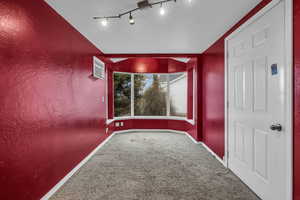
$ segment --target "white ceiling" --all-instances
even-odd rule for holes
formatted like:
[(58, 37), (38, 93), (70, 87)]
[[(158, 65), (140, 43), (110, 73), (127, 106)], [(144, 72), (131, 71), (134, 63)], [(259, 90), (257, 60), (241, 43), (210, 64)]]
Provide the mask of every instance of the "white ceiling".
[[(137, 0), (44, 0), (53, 8), (103, 52), (108, 54), (143, 53), (200, 53), (205, 50), (248, 12), (258, 4), (262, 0), (194, 0), (190, 3), (186, 0), (177, 0), (177, 3), (171, 2), (166, 5), (166, 16), (159, 16), (159, 6), (134, 13), (135, 25), (129, 25), (127, 16), (110, 21), (107, 27), (102, 27), (99, 21), (93, 19), (94, 16), (99, 16), (116, 15), (122, 12), (136, 7)], [(157, 0), (150, 0), (151, 3)]]

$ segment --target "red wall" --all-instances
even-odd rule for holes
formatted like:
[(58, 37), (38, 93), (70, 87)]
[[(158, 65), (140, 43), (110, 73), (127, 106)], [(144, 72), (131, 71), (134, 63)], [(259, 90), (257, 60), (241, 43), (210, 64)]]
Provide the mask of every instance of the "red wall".
[(271, 1), (272, 0), (264, 0), (250, 12), (241, 20), (225, 34), (203, 53), (202, 56), (201, 65), (202, 75), (200, 75), (202, 84), (202, 106), (201, 110), (202, 114), (202, 132), (203, 142), (210, 148), (219, 156), (223, 159), (224, 153), (224, 143), (225, 145), (224, 136), (224, 65), (224, 39), (238, 27)]
[(101, 53), (56, 13), (42, 0), (33, 1), (23, 0), (1, 0), (0, 5), (0, 121), (0, 200), (30, 200), (39, 199), (96, 147), (105, 137), (105, 105), (100, 103), (101, 98), (104, 94), (105, 86), (103, 81), (89, 78), (92, 68), (92, 55)]
[(300, 36), (300, 1), (298, 0), (294, 0), (294, 200), (300, 200)]
[(137, 58), (131, 58), (112, 64), (111, 67), (112, 71), (124, 72), (139, 73), (167, 73), (182, 72), (187, 70), (187, 66), (186, 63), (181, 62), (171, 59), (167, 58), (139, 57)]

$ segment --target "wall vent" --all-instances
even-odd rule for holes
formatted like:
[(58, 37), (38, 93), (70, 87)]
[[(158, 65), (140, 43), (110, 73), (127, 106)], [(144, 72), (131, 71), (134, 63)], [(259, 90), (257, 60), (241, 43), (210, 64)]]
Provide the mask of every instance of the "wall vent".
[(96, 57), (93, 57), (93, 77), (100, 79), (105, 79), (105, 63), (104, 63)]

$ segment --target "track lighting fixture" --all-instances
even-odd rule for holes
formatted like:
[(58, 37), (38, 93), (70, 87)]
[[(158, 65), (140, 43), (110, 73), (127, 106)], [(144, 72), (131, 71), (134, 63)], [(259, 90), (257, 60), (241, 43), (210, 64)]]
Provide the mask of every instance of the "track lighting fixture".
[(132, 26), (133, 24), (134, 26), (135, 22), (131, 14), (131, 13), (130, 11), (129, 22)]
[(157, 2), (151, 3), (150, 4), (148, 0), (143, 0), (137, 3), (137, 8), (135, 8), (131, 10), (125, 12), (118, 15), (109, 16), (99, 17), (93, 17), (93, 19), (100, 19), (102, 20), (101, 23), (104, 27), (105, 26), (108, 24), (108, 20), (117, 18), (119, 19), (123, 16), (129, 14), (129, 22), (131, 25), (135, 24), (135, 22), (132, 16), (132, 13), (138, 10), (142, 10), (144, 9), (151, 8), (155, 5), (161, 4), (160, 10), (160, 14), (163, 15), (165, 14), (165, 10), (163, 7), (163, 3), (167, 3), (172, 1), (175, 2), (178, 0), (162, 0)]
[[(114, 19), (118, 18), (119, 19), (123, 16), (129, 14), (129, 22), (131, 25), (135, 24), (135, 22), (132, 16), (132, 13), (138, 10), (142, 10), (144, 9), (151, 8), (155, 5), (156, 5), (160, 4), (160, 8), (159, 12), (161, 16), (165, 15), (166, 12), (164, 7), (163, 6), (164, 3), (167, 3), (172, 1), (175, 2), (178, 0), (162, 0), (157, 2), (151, 3), (149, 3), (149, 0), (143, 0), (137, 3), (137, 8), (127, 11), (118, 15), (109, 16), (99, 17), (92, 17), (95, 19), (100, 19), (102, 20), (101, 23), (103, 26), (107, 26), (109, 18), (110, 19)], [(189, 3), (191, 3), (193, 1), (191, 0), (185, 0)]]

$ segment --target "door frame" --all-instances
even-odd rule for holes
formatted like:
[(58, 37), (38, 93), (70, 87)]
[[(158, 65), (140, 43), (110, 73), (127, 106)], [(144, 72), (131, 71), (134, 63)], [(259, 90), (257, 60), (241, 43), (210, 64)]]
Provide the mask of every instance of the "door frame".
[(228, 41), (234, 37), (243, 30), (268, 12), (280, 2), (284, 2), (285, 6), (285, 45), (285, 49), (284, 62), (287, 67), (286, 81), (286, 85), (287, 91), (286, 90), (287, 101), (285, 106), (286, 114), (285, 112), (286, 126), (287, 142), (286, 146), (287, 158), (288, 161), (287, 166), (287, 183), (286, 181), (287, 195), (286, 200), (293, 200), (293, 0), (273, 0), (238, 28), (225, 38), (225, 84), (225, 96), (224, 100), (225, 110), (225, 151), (224, 162), (228, 169), (228, 156), (229, 152), (228, 147), (228, 113), (229, 115), (228, 108), (229, 103), (228, 94)]

